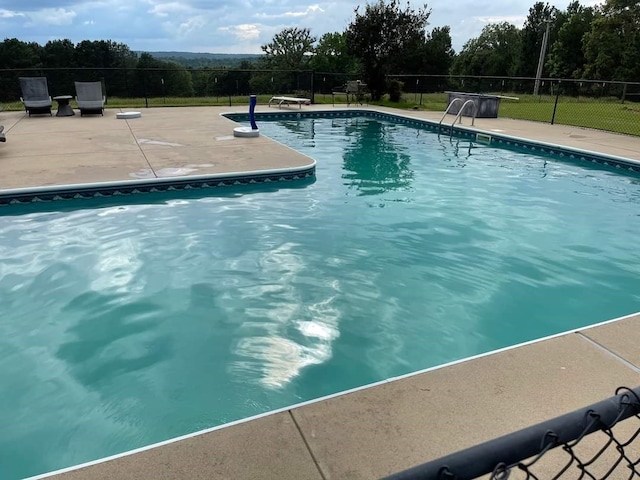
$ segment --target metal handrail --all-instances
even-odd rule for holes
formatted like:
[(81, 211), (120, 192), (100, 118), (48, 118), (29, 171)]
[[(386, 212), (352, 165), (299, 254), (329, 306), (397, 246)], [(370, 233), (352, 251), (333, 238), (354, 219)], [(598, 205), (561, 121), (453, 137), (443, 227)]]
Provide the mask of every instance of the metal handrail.
[(471, 124), (473, 127), (477, 112), (477, 105), (474, 100), (470, 99), (466, 101), (460, 109), (457, 115), (452, 124), (452, 127), (458, 119), (460, 124), (461, 122), (461, 117), (464, 110), (466, 106), (470, 104), (474, 106), (473, 111), (472, 122)]
[(461, 117), (466, 106), (469, 104), (473, 105), (472, 124), (471, 122), (472, 127), (474, 124), (477, 112), (477, 104), (473, 100), (469, 99), (463, 104), (451, 125), (450, 134), (451, 139), (453, 132), (453, 127), (457, 121), (461, 124)]
[(449, 104), (439, 122), (438, 127), (438, 132), (439, 134), (442, 122), (448, 113), (452, 106), (458, 102), (459, 101), (460, 102), (464, 101), (460, 98), (454, 98)]
[[(470, 99), (465, 101), (460, 109), (451, 125), (450, 136), (452, 136), (453, 131), (453, 127), (457, 121), (461, 124), (461, 117), (465, 109), (469, 104), (473, 105), (472, 120), (471, 124), (473, 127), (477, 113), (477, 104), (472, 100)], [(463, 99), (459, 98), (454, 98), (451, 102), (447, 107), (444, 113), (439, 122), (438, 127), (438, 133), (440, 133), (441, 127), (442, 122), (449, 111), (457, 102), (463, 102)]]

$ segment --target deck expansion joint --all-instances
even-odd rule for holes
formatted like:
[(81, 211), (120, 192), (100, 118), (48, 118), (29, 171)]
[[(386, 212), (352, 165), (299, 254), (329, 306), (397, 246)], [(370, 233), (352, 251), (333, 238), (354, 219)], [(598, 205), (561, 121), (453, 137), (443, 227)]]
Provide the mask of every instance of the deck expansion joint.
[(327, 475), (326, 477), (317, 459), (298, 422), (293, 413), (291, 408), (288, 412), (305, 445), (305, 446), (311, 457), (319, 473), (323, 480), (327, 480)]
[(596, 341), (580, 331), (576, 332), (576, 334), (583, 339), (594, 346), (603, 351), (607, 354), (620, 362), (637, 373), (640, 373), (640, 367), (637, 366), (623, 357), (619, 355), (600, 343)]

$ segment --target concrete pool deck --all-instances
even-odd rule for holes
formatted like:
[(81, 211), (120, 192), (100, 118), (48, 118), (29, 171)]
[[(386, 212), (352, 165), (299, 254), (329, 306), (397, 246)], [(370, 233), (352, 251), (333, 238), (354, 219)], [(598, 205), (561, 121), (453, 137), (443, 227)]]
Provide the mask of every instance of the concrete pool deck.
[(105, 110), (105, 116), (63, 117), (43, 115), (28, 117), (22, 112), (6, 112), (0, 115), (0, 121), (9, 137), (0, 153), (0, 189), (98, 182), (107, 182), (261, 170), (275, 168), (292, 168), (312, 164), (310, 158), (262, 136), (255, 138), (233, 138), (233, 128), (238, 125), (218, 113), (235, 109), (203, 108), (168, 108), (143, 110), (141, 118), (127, 119), (116, 119), (116, 110)]
[[(640, 314), (591, 327), (304, 405), (51, 477), (62, 480), (89, 479), (348, 479), (374, 479), (582, 407), (613, 395), (617, 386), (640, 386)], [(105, 117), (28, 117), (22, 112), (1, 112), (0, 119), (7, 134), (7, 143), (0, 145), (0, 189), (142, 178), (302, 166), (309, 158), (266, 138), (250, 139), (229, 139), (235, 123), (219, 116), (220, 112), (248, 110), (246, 106), (234, 108), (203, 107), (142, 109), (142, 119), (116, 120), (116, 110), (105, 110)], [(640, 139), (571, 127), (505, 119), (477, 119), (477, 129), (640, 160)], [(406, 111), (378, 108), (383, 111), (439, 121), (441, 113)], [(333, 109), (329, 106), (310, 106), (302, 110)], [(470, 120), (465, 118), (462, 125), (469, 126)], [(274, 111), (260, 106), (258, 110)]]

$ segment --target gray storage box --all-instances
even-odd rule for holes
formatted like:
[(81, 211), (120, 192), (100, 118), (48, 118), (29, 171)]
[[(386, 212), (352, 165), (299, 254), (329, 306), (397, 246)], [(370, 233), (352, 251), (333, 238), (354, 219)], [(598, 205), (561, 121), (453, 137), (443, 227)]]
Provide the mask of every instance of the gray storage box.
[[(460, 92), (446, 92), (448, 95), (448, 107), (454, 99), (459, 98), (463, 101), (461, 102), (457, 102), (449, 111), (450, 114), (457, 115), (464, 103), (468, 100), (473, 100), (476, 105), (476, 118), (497, 118), (500, 102), (500, 96)], [(473, 116), (473, 109), (471, 106), (467, 106), (464, 110), (462, 116), (471, 117)]]

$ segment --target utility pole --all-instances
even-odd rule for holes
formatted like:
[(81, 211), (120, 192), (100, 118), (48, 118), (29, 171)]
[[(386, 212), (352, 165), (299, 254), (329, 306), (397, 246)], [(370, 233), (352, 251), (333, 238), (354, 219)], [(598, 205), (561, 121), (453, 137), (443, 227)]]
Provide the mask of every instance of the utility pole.
[(541, 80), (544, 63), (550, 30), (550, 20), (546, 20), (546, 29), (544, 34), (541, 48), (540, 53), (535, 82), (533, 95), (537, 96), (539, 92), (540, 82)]

